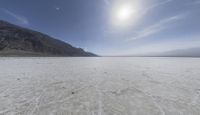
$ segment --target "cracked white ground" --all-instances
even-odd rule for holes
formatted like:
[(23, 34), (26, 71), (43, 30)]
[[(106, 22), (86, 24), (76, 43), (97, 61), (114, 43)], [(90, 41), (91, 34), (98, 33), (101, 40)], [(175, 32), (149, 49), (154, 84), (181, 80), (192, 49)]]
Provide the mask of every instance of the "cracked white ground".
[(108, 57), (106, 58), (0, 58), (0, 115), (200, 115), (200, 59), (196, 58), (127, 58), (123, 57), (119, 58)]

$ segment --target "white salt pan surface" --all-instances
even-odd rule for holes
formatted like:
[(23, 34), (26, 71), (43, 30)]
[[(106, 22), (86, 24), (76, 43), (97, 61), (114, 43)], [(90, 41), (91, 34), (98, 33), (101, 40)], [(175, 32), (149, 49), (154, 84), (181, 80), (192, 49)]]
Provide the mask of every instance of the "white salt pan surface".
[(200, 115), (200, 59), (190, 58), (127, 58), (123, 57), (119, 58), (108, 57), (106, 58), (0, 58), (0, 115)]

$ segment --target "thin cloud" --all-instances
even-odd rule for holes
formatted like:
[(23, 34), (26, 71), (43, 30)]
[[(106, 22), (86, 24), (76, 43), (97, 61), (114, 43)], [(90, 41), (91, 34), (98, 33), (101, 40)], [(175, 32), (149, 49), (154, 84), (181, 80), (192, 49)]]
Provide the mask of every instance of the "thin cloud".
[(104, 3), (107, 5), (111, 4), (110, 3), (110, 1), (108, 0), (104, 0)]
[(151, 35), (153, 35), (162, 31), (163, 30), (168, 28), (169, 27), (168, 25), (173, 22), (176, 21), (177, 21), (183, 18), (185, 16), (181, 15), (178, 15), (174, 16), (161, 20), (157, 23), (150, 26), (140, 31), (138, 31), (134, 37), (130, 39), (127, 40), (129, 41), (139, 39), (147, 37)]
[(25, 25), (29, 25), (29, 22), (27, 18), (23, 16), (18, 15), (6, 9), (3, 9), (4, 12), (17, 20), (20, 24)]
[(145, 15), (150, 11), (156, 9), (158, 7), (160, 7), (169, 3), (175, 0), (164, 0), (164, 1), (153, 3), (146, 7), (140, 10), (140, 15), (141, 17)]
[[(192, 35), (190, 36), (183, 36), (176, 38), (178, 37), (173, 37), (173, 39), (169, 38), (172, 40), (167, 40), (167, 39), (160, 41), (152, 43), (142, 44), (138, 46), (134, 47), (134, 46), (128, 49), (124, 50), (120, 50), (114, 53), (117, 55), (147, 55), (147, 54), (151, 55), (151, 54), (164, 52), (176, 50), (181, 49), (188, 49), (192, 48), (199, 47), (200, 45), (199, 35)], [(191, 39), (188, 39), (189, 38)]]
[(54, 8), (58, 11), (60, 11), (61, 8), (59, 7)]
[(200, 0), (196, 0), (198, 1), (194, 1), (193, 4), (197, 5), (198, 4), (199, 5), (200, 4)]
[(164, 0), (166, 1), (159, 2), (154, 4), (146, 9), (146, 10), (150, 10), (155, 8), (166, 4), (173, 1), (174, 0)]
[(175, 0), (165, 0), (163, 1), (149, 4), (149, 6), (144, 7), (139, 10), (140, 14), (139, 13), (140, 17), (141, 17), (145, 16), (148, 12), (162, 6), (167, 4)]

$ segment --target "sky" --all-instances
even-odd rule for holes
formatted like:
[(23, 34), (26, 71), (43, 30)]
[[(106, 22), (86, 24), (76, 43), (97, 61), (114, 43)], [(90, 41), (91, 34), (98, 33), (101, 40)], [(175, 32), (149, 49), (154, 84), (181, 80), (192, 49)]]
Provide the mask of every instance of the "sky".
[(20, 26), (38, 31), (71, 44), (76, 47), (80, 47), (87, 51), (95, 53), (99, 55), (106, 56), (138, 55), (159, 52), (164, 52), (173, 50), (200, 47), (200, 0), (0, 0), (0, 20), (4, 20)]

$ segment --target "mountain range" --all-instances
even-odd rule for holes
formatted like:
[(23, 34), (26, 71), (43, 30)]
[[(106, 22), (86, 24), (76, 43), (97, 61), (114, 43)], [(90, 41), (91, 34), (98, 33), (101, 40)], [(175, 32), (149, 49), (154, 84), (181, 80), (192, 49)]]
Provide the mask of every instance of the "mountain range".
[(74, 47), (71, 45), (67, 43), (49, 36), (45, 34), (32, 30), (15, 25), (5, 21), (0, 20), (0, 56), (47, 56), (58, 56), (58, 57), (62, 56), (83, 57), (93, 56), (97, 56), (98, 55), (88, 52), (84, 51), (83, 49)]
[(165, 52), (163, 53), (157, 54), (158, 56), (169, 57), (200, 57), (200, 47), (195, 47), (195, 48), (181, 49), (174, 50)]
[(162, 52), (154, 52), (143, 54), (127, 55), (125, 56), (130, 57), (200, 57), (200, 47), (196, 47), (192, 48), (178, 49)]

